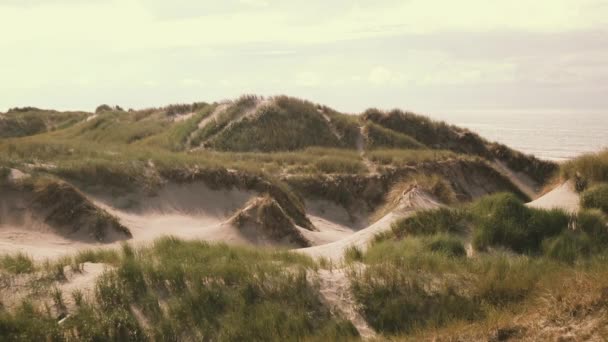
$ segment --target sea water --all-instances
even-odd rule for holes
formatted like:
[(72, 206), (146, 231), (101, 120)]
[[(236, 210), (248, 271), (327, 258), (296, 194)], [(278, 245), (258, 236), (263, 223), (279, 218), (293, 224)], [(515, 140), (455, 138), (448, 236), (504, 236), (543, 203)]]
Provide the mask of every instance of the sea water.
[(525, 153), (533, 154), (540, 158), (558, 161), (566, 160), (585, 153), (596, 152), (604, 148), (608, 148), (608, 111), (592, 110), (588, 111), (542, 110), (485, 110), (459, 111), (441, 111), (427, 114), (434, 119), (442, 120), (455, 125), (467, 128), (492, 141), (497, 141)]

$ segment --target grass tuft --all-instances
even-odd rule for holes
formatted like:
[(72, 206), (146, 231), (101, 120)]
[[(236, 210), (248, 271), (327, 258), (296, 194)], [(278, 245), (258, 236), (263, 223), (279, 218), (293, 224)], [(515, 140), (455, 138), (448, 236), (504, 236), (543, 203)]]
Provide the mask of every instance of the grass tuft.
[(0, 258), (0, 267), (4, 270), (10, 273), (15, 274), (22, 274), (31, 273), (35, 271), (35, 267), (33, 259), (29, 256), (22, 253), (11, 255), (5, 255)]

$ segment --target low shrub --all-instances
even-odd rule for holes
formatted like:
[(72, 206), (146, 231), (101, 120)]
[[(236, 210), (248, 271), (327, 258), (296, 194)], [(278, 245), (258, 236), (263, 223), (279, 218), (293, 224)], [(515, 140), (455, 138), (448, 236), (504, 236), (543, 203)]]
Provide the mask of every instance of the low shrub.
[(474, 228), (473, 246), (480, 251), (492, 246), (503, 246), (520, 253), (539, 253), (543, 239), (554, 236), (568, 228), (570, 221), (570, 215), (560, 210), (552, 210), (548, 211), (529, 208), (513, 195), (509, 194), (498, 194), (481, 199), (471, 207)]
[(396, 238), (401, 239), (408, 235), (432, 235), (440, 233), (463, 233), (469, 229), (467, 220), (468, 216), (464, 210), (448, 208), (441, 208), (433, 210), (427, 210), (421, 211), (412, 216), (395, 221), (391, 226), (392, 235)]
[(565, 262), (572, 263), (582, 257), (588, 257), (591, 252), (591, 247), (592, 243), (588, 234), (584, 232), (575, 232), (567, 230), (555, 237), (544, 240), (543, 245), (544, 254), (551, 258)]
[(441, 253), (449, 257), (461, 257), (466, 256), (466, 250), (462, 240), (452, 235), (446, 234), (438, 234), (431, 237), (429, 241), (426, 242), (426, 247), (433, 252)]
[(608, 184), (601, 184), (594, 186), (585, 191), (581, 195), (581, 207), (589, 209), (599, 209), (608, 214)]

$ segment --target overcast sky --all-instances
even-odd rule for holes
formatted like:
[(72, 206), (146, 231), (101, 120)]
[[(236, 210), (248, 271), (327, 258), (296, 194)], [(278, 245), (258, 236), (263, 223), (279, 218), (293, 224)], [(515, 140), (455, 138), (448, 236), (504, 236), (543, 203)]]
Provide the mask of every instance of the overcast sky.
[(0, 110), (27, 105), (65, 109), (93, 110), (97, 104), (106, 103), (137, 108), (184, 102), (221, 100), (247, 93), (266, 95), (285, 94), (306, 98), (345, 111), (357, 112), (369, 107), (391, 108), (396, 107), (422, 112), (491, 109), (548, 109), (597, 110), (608, 109), (608, 0), (362, 0), (358, 1), (330, 0), (289, 1), (285, 0), (81, 0), (0, 0)]

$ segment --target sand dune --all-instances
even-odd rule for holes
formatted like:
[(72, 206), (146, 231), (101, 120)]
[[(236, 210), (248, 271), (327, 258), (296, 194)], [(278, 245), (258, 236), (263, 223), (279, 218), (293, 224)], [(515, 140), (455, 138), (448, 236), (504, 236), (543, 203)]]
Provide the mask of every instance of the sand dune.
[(397, 208), (366, 228), (362, 229), (347, 237), (331, 243), (297, 250), (299, 252), (315, 257), (324, 257), (333, 260), (339, 260), (343, 257), (345, 249), (354, 246), (364, 250), (369, 242), (375, 235), (384, 231), (390, 228), (391, 223), (400, 218), (409, 216), (420, 210), (437, 208), (442, 205), (431, 196), (418, 188), (414, 188), (403, 195), (400, 203)]
[[(280, 241), (252, 236), (252, 232), (229, 221), (253, 199), (259, 196), (257, 192), (238, 190), (212, 190), (203, 182), (187, 184), (167, 184), (152, 196), (144, 194), (131, 194), (120, 197), (96, 194), (87, 196), (94, 205), (114, 216), (131, 232), (133, 238), (128, 241), (138, 244), (146, 244), (162, 236), (170, 235), (185, 239), (196, 239), (233, 244), (281, 245)], [(375, 235), (390, 228), (391, 223), (397, 219), (411, 215), (418, 210), (437, 208), (442, 205), (422, 190), (415, 188), (404, 194), (398, 207), (377, 221), (370, 224), (366, 221), (366, 213), (355, 217), (339, 205), (323, 200), (306, 201), (307, 213), (317, 230), (313, 231), (296, 226), (298, 233), (313, 246), (296, 250), (314, 257), (324, 257), (339, 261), (348, 247), (355, 246), (364, 249)], [(121, 241), (106, 244), (79, 240), (59, 235), (42, 222), (25, 219), (19, 222), (4, 222), (0, 224), (0, 249), (7, 253), (24, 252), (38, 259), (58, 257), (81, 249), (95, 247), (116, 247)], [(571, 182), (566, 183), (527, 205), (539, 208), (559, 208), (575, 212), (579, 207), (579, 197), (573, 189)], [(12, 209), (19, 207), (18, 195), (4, 194), (12, 199)], [(12, 172), (15, 179), (25, 177), (23, 173)], [(4, 217), (9, 209), (4, 208)]]
[(568, 181), (539, 198), (527, 204), (531, 207), (546, 209), (562, 209), (571, 212), (577, 212), (580, 208), (580, 196), (574, 189), (574, 185), (572, 181)]

